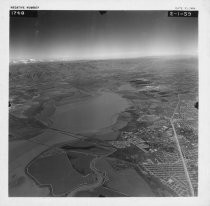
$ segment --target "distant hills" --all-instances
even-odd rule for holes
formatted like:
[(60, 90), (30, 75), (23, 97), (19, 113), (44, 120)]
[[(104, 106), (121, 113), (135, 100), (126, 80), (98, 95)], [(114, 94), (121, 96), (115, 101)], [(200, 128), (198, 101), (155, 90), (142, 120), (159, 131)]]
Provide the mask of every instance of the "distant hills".
[(34, 59), (21, 59), (19, 60), (14, 60), (10, 61), (10, 64), (18, 64), (25, 63), (23, 64), (31, 63), (40, 62), (38, 60)]

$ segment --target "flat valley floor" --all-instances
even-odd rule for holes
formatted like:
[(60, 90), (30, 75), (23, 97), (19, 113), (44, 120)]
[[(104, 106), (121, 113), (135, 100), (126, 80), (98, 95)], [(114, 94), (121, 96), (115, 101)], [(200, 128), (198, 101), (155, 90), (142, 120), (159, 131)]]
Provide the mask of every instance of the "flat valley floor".
[(9, 196), (64, 197), (140, 197), (197, 196), (198, 192), (198, 107), (198, 61), (196, 57), (183, 57), (172, 56), (168, 57), (152, 57), (133, 59), (104, 60), (84, 61), (42, 62), (11, 64), (9, 74), (9, 98), (10, 102), (9, 113)]

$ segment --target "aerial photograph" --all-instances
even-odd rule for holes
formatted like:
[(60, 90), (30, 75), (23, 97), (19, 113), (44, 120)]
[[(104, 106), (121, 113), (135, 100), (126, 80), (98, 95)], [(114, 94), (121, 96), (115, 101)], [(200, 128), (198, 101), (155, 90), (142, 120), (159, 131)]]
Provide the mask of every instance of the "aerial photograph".
[(19, 17), (10, 15), (10, 36), (9, 95), (8, 109), (9, 121), (9, 152), (8, 197), (190, 197), (199, 195), (198, 172), (198, 114), (199, 106), (198, 83), (198, 17), (168, 17), (168, 11), (160, 10), (110, 10), (106, 11), (86, 10), (37, 10), (37, 15), (31, 15)]

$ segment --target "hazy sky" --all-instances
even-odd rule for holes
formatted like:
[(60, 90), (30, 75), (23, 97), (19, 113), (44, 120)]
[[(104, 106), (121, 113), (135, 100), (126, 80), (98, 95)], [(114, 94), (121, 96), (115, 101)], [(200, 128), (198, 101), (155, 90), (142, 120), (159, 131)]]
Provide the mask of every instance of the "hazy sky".
[(102, 15), (97, 11), (39, 11), (37, 18), (23, 18), (17, 17), (10, 18), (10, 60), (31, 58), (40, 59), (59, 59), (63, 58), (70, 59), (120, 58), (124, 58), (153, 55), (189, 55), (197, 53), (198, 23), (198, 18), (168, 17), (168, 11), (109, 11)]

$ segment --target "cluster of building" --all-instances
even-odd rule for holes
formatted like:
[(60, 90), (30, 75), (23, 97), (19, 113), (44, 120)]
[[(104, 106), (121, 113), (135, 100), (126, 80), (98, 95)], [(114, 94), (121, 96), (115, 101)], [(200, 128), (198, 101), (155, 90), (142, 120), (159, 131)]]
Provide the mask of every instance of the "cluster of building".
[(180, 158), (177, 152), (174, 152), (172, 153), (164, 151), (158, 150), (155, 154), (155, 158), (158, 163), (169, 163), (176, 162)]
[(119, 148), (123, 148), (130, 147), (132, 143), (134, 145), (146, 153), (148, 152), (149, 145), (144, 143), (146, 142), (135, 134), (131, 132), (123, 132), (121, 138), (122, 136), (122, 140), (120, 141), (110, 141), (110, 145), (111, 143), (114, 147)]
[(168, 187), (172, 190), (179, 196), (188, 196), (190, 195), (189, 191), (189, 187), (187, 182), (186, 179), (183, 167), (181, 162), (172, 163), (152, 164), (148, 161), (140, 165), (144, 168), (145, 172), (149, 173), (149, 174), (154, 176), (158, 178), (160, 181), (162, 183)]
[[(145, 154), (144, 158), (139, 158), (136, 153), (133, 154), (129, 152), (130, 157), (135, 159), (138, 163), (140, 167), (142, 172), (146, 175), (151, 175), (159, 179), (161, 183), (172, 190), (178, 196), (190, 196), (189, 185), (187, 181), (183, 166), (174, 138), (174, 132), (170, 122), (170, 119), (166, 117), (162, 117), (155, 121), (149, 125), (145, 127), (138, 128), (134, 131), (123, 131), (117, 141), (109, 141), (115, 148), (127, 148), (134, 145), (143, 151)], [(179, 112), (174, 115), (174, 123), (183, 155), (186, 162), (188, 162), (187, 166), (190, 177), (194, 190), (196, 190), (198, 185), (198, 178), (196, 165), (198, 160), (197, 145), (197, 133), (196, 129), (192, 125), (185, 121), (186, 117), (191, 115), (192, 119), (196, 122), (196, 117), (192, 117), (194, 112), (190, 114), (189, 110), (194, 110), (191, 105), (187, 105), (186, 108), (184, 106), (179, 108)], [(185, 118), (180, 114), (184, 112)]]
[(180, 111), (181, 117), (185, 120), (194, 120), (197, 116), (198, 118), (198, 111), (194, 106), (194, 102), (190, 101), (186, 102), (184, 103), (186, 104), (182, 104), (181, 108), (180, 106)]

